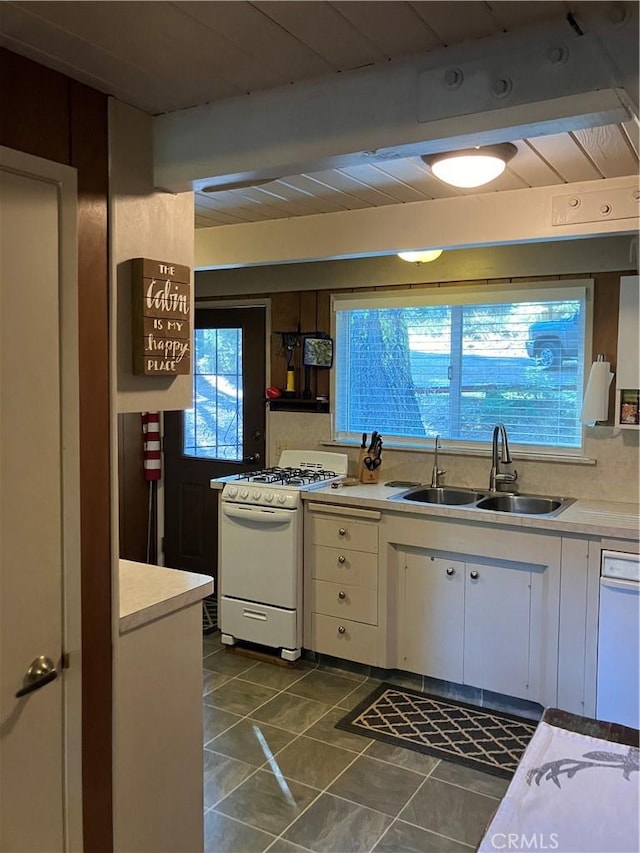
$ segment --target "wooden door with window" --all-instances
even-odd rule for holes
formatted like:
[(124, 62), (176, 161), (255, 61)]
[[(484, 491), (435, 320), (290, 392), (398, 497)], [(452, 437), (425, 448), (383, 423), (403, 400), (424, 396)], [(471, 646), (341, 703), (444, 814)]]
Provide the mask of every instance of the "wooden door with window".
[(191, 410), (165, 413), (164, 422), (165, 488), (164, 563), (168, 566), (210, 575), (217, 579), (217, 492), (210, 490), (209, 479), (248, 471), (264, 466), (265, 455), (266, 313), (264, 307), (196, 310), (194, 328), (194, 404)]

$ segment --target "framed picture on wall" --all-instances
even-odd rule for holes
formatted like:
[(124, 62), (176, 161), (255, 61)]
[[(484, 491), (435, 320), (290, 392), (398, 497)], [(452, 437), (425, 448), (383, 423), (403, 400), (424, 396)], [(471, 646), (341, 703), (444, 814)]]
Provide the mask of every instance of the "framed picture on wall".
[(304, 338), (303, 347), (303, 365), (306, 367), (327, 368), (331, 368), (333, 361), (333, 341), (331, 337), (313, 336), (308, 336)]

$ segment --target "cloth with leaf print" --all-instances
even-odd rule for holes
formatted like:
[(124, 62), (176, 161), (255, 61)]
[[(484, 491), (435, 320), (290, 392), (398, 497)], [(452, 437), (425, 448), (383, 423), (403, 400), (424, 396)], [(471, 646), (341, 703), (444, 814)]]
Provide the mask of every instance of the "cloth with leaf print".
[(545, 850), (560, 853), (637, 853), (640, 849), (640, 820), (639, 751), (637, 747), (631, 747), (573, 732), (541, 722), (527, 747), (506, 793), (478, 849), (479, 853), (492, 853), (496, 851)]

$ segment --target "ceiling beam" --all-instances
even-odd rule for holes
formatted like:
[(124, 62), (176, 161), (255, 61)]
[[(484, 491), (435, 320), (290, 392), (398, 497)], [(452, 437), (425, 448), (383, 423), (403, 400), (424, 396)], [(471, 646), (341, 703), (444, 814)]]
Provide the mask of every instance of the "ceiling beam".
[(197, 229), (195, 235), (195, 269), (220, 269), (266, 264), (286, 263), (383, 255), (422, 248), (446, 248), (451, 249), (635, 233), (638, 229), (638, 178), (632, 176), (619, 178), (424, 201), (375, 208)]
[(176, 192), (229, 182), (278, 177), (516, 139), (624, 121), (637, 112), (637, 4), (631, 4), (625, 18), (611, 20), (602, 9), (610, 4), (587, 3), (580, 22), (584, 35), (563, 21), (437, 50), (407, 59), (204, 105), (154, 118), (154, 186)]
[(196, 300), (214, 300), (223, 297), (243, 297), (294, 291), (351, 289), (434, 283), (487, 280), (567, 275), (594, 275), (599, 272), (628, 270), (636, 266), (630, 251), (633, 238), (625, 236), (524, 244), (509, 246), (487, 246), (443, 253), (434, 263), (405, 263), (395, 255), (293, 264), (281, 264), (220, 270), (200, 270), (195, 276)]

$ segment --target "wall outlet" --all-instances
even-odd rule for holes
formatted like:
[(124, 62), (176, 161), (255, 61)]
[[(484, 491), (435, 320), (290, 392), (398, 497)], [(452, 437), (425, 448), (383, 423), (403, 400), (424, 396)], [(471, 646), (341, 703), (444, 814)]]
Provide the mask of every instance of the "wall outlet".
[(288, 450), (288, 442), (285, 440), (276, 440), (275, 445), (275, 453), (278, 461), (283, 450)]

